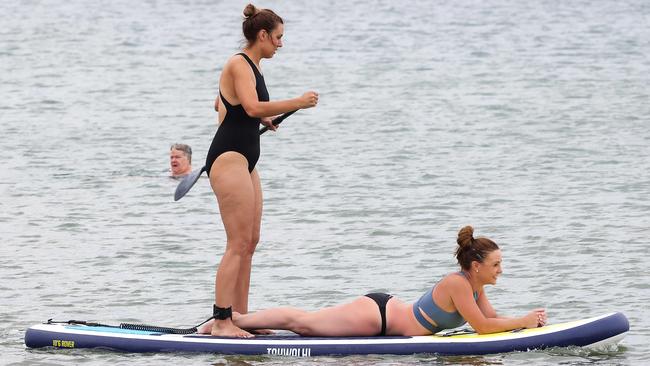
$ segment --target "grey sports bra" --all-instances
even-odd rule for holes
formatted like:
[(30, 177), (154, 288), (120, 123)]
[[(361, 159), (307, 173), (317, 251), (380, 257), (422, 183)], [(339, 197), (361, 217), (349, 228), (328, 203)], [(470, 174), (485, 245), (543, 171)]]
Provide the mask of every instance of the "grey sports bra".
[[(435, 304), (432, 295), (435, 285), (421, 297), (418, 301), (413, 304), (413, 312), (419, 323), (433, 334), (442, 330), (447, 329), (455, 328), (466, 323), (465, 319), (460, 314), (458, 311), (450, 312), (445, 311)], [(429, 322), (422, 314), (423, 312), (438, 325), (436, 326)], [(478, 292), (474, 292), (473, 294), (475, 301), (478, 299)], [(459, 275), (465, 276), (463, 272), (456, 273)]]

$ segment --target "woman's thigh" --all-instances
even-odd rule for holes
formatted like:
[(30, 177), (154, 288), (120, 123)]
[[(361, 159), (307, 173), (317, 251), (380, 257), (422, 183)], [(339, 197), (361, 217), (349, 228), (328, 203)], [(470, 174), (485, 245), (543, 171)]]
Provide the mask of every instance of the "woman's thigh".
[(261, 221), (263, 209), (263, 196), (261, 186), (260, 178), (258, 173), (255, 168), (250, 175), (252, 183), (254, 194), (254, 216), (252, 234), (252, 239), (254, 246), (259, 242), (261, 227)]
[(234, 152), (226, 152), (218, 157), (212, 165), (210, 176), (210, 183), (218, 201), (221, 216), (229, 241), (233, 239), (251, 241), (256, 215), (255, 191), (247, 165), (247, 161), (241, 154)]
[(329, 336), (373, 336), (378, 334), (381, 329), (381, 319), (378, 306), (373, 300), (367, 297), (363, 296), (349, 303), (322, 309), (318, 311), (306, 314), (300, 320), (300, 326), (306, 335)]

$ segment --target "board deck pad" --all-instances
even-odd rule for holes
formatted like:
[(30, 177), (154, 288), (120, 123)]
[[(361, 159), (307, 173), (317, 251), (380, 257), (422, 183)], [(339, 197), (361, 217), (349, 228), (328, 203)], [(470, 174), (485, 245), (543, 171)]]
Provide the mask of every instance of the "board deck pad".
[(448, 355), (475, 355), (572, 346), (583, 347), (592, 347), (616, 345), (629, 330), (629, 322), (623, 313), (616, 312), (586, 319), (548, 325), (543, 327), (480, 335), (475, 333), (447, 335), (443, 332), (427, 336), (329, 337), (302, 337), (289, 332), (272, 335), (259, 335), (247, 339), (229, 338), (198, 334), (183, 335), (124, 329), (116, 327), (53, 323), (38, 324), (28, 328), (25, 334), (25, 345), (31, 348), (47, 347), (64, 349), (77, 348), (97, 348), (128, 352), (196, 352), (247, 355), (266, 355), (300, 357), (339, 355), (391, 354), (398, 355), (425, 353)]

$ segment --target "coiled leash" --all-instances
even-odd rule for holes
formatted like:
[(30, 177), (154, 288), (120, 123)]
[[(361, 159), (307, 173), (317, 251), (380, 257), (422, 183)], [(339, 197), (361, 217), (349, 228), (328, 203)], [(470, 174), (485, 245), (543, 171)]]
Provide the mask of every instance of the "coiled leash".
[(222, 320), (232, 318), (232, 307), (223, 308), (213, 305), (213, 316), (207, 319), (201, 323), (191, 328), (174, 328), (143, 324), (121, 323), (119, 326), (103, 324), (94, 322), (75, 320), (61, 321), (55, 321), (49, 318), (46, 324), (57, 324), (80, 325), (95, 327), (103, 327), (123, 329), (170, 334), (184, 335), (197, 333), (199, 327), (213, 319)]

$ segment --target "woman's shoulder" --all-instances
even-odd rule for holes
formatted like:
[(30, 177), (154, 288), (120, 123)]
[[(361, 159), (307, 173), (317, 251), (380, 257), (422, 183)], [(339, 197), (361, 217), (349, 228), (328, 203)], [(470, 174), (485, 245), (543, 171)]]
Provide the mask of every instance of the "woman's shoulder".
[[(434, 291), (434, 297), (446, 299), (451, 298), (455, 293), (455, 295), (467, 293), (471, 294), (472, 290), (470, 283), (465, 279), (463, 275), (456, 272), (445, 275), (436, 285)], [(446, 300), (438, 300), (441, 301), (448, 301)]]
[(443, 276), (443, 279), (463, 279), (464, 277), (465, 276), (461, 273), (463, 272), (454, 271), (456, 272), (450, 272)]
[(246, 60), (244, 58), (241, 54), (242, 53), (238, 53), (231, 55), (226, 61), (225, 66), (224, 64), (224, 69), (236, 65), (243, 64), (241, 63), (246, 64)]
[(231, 56), (226, 62), (223, 68), (222, 73), (226, 72), (235, 75), (247, 75), (251, 73), (251, 66), (247, 60), (240, 52)]
[(467, 286), (471, 286), (464, 275), (460, 272), (451, 272), (444, 276), (441, 281), (440, 280), (441, 285), (457, 287), (460, 286), (464, 287)]

